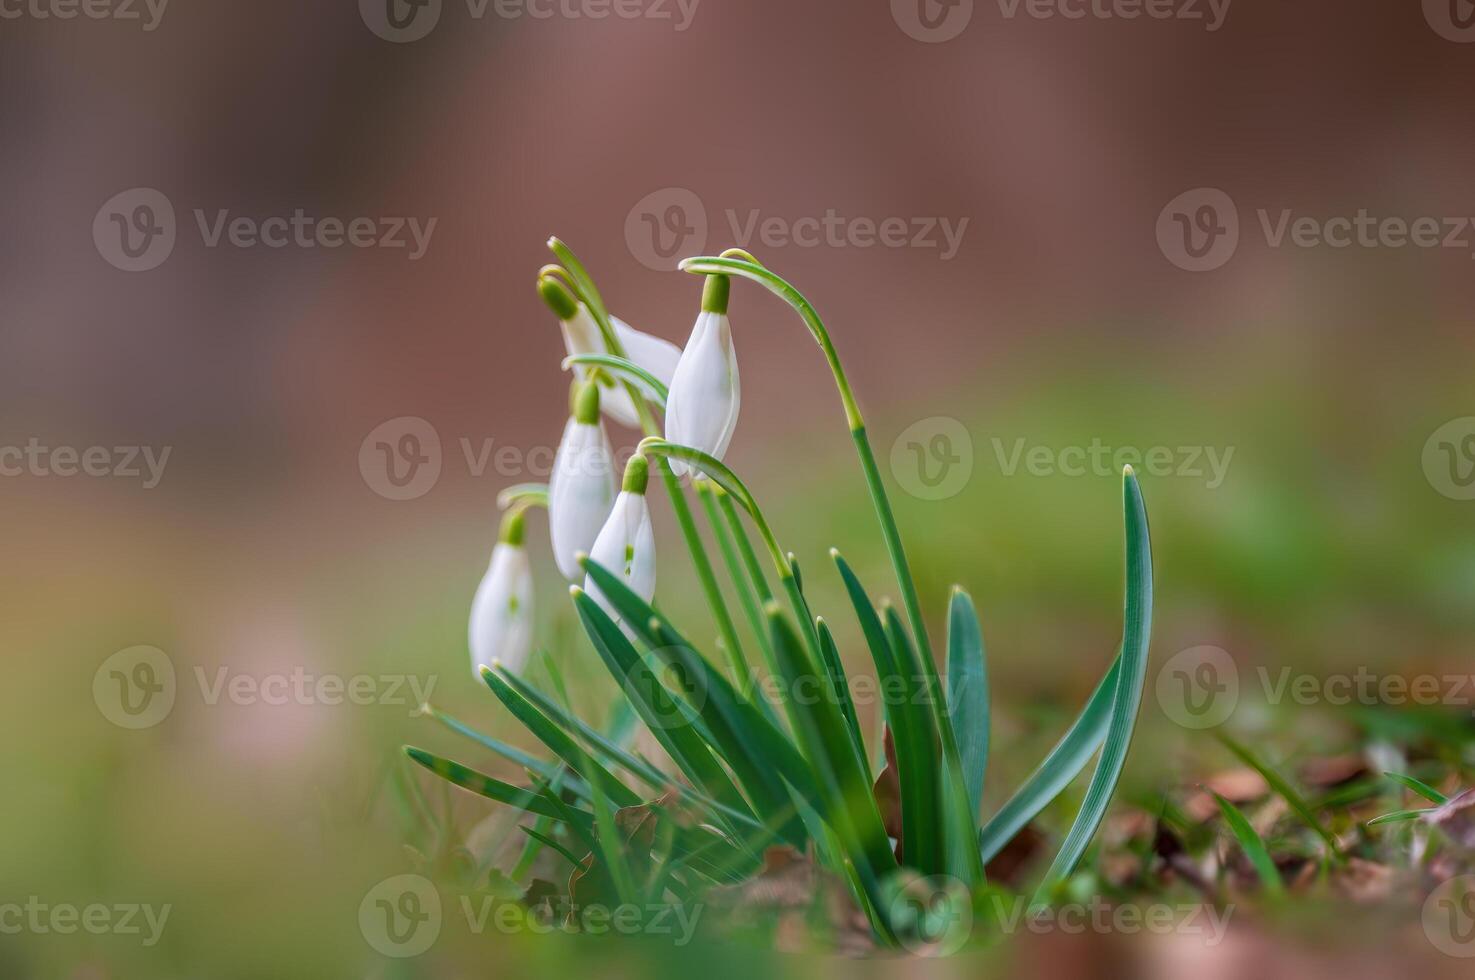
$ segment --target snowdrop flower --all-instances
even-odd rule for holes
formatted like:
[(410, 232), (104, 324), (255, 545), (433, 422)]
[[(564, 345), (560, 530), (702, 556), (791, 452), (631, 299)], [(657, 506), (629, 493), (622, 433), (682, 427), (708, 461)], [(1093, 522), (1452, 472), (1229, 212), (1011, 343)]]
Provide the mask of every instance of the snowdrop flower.
[[(740, 388), (737, 362), (727, 315), (729, 281), (726, 276), (714, 275), (708, 277), (704, 288), (701, 311), (678, 364), (670, 387), (665, 424), (665, 437), (670, 442), (699, 449), (718, 459), (722, 458), (733, 436), (740, 408)], [(674, 458), (670, 463), (678, 475), (685, 473), (689, 467)]]
[(529, 559), (524, 544), (524, 517), (521, 509), (513, 509), (504, 519), (498, 541), (492, 553), (489, 567), (478, 588), (472, 606), (469, 627), (469, 639), (473, 674), (480, 682), (480, 668), (498, 662), (514, 672), (520, 670), (531, 655), (533, 640), (533, 584)]
[[(551, 276), (543, 276), (538, 283), (540, 294), (559, 319), (567, 351), (570, 356), (595, 353), (609, 353), (599, 327), (585, 305), (577, 301), (563, 285)], [(648, 371), (665, 385), (670, 385), (681, 356), (681, 350), (668, 341), (636, 330), (612, 314), (610, 320), (616, 336), (629, 360)], [(640, 427), (639, 414), (625, 386), (617, 383), (604, 391), (603, 410), (612, 420), (633, 428)], [(575, 368), (577, 378), (584, 381), (589, 373), (587, 367), (580, 365)]]
[[(655, 589), (655, 545), (649, 510), (645, 496), (649, 475), (647, 458), (636, 454), (630, 460), (625, 471), (622, 492), (618, 495), (608, 519), (589, 552), (589, 559), (616, 575), (622, 576), (630, 589), (648, 603), (652, 599)], [(584, 590), (618, 621), (616, 612), (590, 577), (586, 579)]]
[(567, 579), (576, 582), (584, 576), (577, 556), (590, 552), (611, 511), (615, 496), (612, 450), (599, 418), (601, 394), (595, 381), (575, 382), (571, 415), (555, 458), (548, 491), (548, 505), (552, 548), (558, 568)]

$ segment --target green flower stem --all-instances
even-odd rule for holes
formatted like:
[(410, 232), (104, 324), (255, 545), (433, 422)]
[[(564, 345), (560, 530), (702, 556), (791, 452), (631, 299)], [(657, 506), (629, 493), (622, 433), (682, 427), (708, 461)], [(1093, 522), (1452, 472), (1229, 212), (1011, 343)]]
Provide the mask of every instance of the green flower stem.
[[(717, 501), (717, 496), (721, 491), (707, 479), (694, 480), (694, 487), (702, 503), (739, 600), (750, 627), (763, 653), (765, 663), (772, 674), (774, 668), (773, 656), (758, 603), (748, 582), (728, 530), (724, 523)], [(752, 684), (752, 676), (743, 660), (739, 679), (749, 688)]]
[(717, 499), (719, 504), (760, 602), (765, 603), (773, 598), (773, 595), (754, 550), (729, 495), (718, 487)]
[(548, 507), (548, 485), (540, 483), (526, 483), (509, 487), (500, 492), (497, 499), (499, 509), (506, 510), (515, 507), (524, 508), (536, 506)]
[[(917, 592), (897, 525), (867, 434), (864, 419), (828, 331), (811, 303), (792, 285), (746, 255), (742, 258), (725, 256), (688, 258), (680, 263), (680, 269), (694, 274), (739, 276), (757, 283), (779, 296), (796, 311), (820, 347), (831, 369), (888, 551), (930, 690), (941, 690)], [(944, 795), (962, 798), (955, 788), (963, 785), (961, 762), (952, 728), (939, 698), (932, 699), (942, 742)], [(982, 863), (975, 848), (967, 854), (948, 855), (956, 874), (968, 881), (982, 880)], [(950, 817), (957, 822), (965, 818), (960, 811)], [(949, 799), (948, 805), (956, 809), (956, 801)], [(977, 816), (968, 816), (970, 827)]]
[[(733, 621), (720, 591), (712, 564), (707, 554), (679, 480), (664, 459), (656, 459), (655, 465), (667, 490), (673, 510), (691, 556), (698, 578), (735, 670), (742, 662), (742, 673), (737, 675), (740, 680), (748, 673)], [(550, 238), (548, 246), (562, 263), (563, 271), (554, 273), (545, 269), (545, 274), (559, 274), (573, 285), (575, 294), (585, 303), (601, 332), (609, 355), (628, 361), (628, 357), (614, 330), (606, 308), (594, 282), (572, 250), (558, 238)], [(627, 378), (621, 378), (637, 410), (642, 430), (648, 438), (661, 435), (645, 393)]]
[(755, 261), (721, 257), (699, 257), (683, 260), (679, 267), (685, 271), (704, 275), (723, 274), (743, 277), (763, 285), (791, 305), (799, 315), (820, 347), (831, 370), (845, 411), (847, 423), (857, 447), (868, 487), (886, 543), (913, 632), (924, 660), (932, 663), (932, 649), (926, 631), (914, 582), (886, 492), (877, 469), (862, 415), (847, 377), (827, 329), (810, 302), (790, 284)]

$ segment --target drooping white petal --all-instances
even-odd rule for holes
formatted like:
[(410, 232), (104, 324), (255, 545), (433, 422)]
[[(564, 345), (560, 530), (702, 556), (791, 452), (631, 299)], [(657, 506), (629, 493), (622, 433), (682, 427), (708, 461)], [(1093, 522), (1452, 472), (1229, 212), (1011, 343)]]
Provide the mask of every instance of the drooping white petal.
[(681, 357), (681, 349), (665, 339), (634, 329), (618, 317), (611, 316), (611, 321), (618, 339), (632, 362), (648, 371), (669, 388)]
[[(654, 538), (648, 505), (644, 494), (622, 491), (618, 496), (609, 517), (589, 553), (591, 560), (623, 578), (632, 591), (648, 602), (654, 596), (656, 575)], [(585, 583), (585, 591), (618, 620), (614, 609), (590, 578)]]
[(570, 417), (555, 459), (549, 485), (549, 518), (552, 550), (558, 568), (569, 581), (579, 581), (584, 574), (575, 557), (581, 553), (592, 553), (592, 548), (611, 511), (616, 494), (612, 449), (602, 425), (581, 423)]
[[(668, 341), (634, 329), (618, 318), (611, 316), (611, 324), (629, 359), (669, 386), (681, 354), (680, 349)], [(609, 352), (596, 322), (586, 307), (581, 303), (571, 318), (560, 323), (568, 355)], [(622, 383), (602, 390), (602, 410), (611, 419), (629, 427), (639, 428), (639, 413)], [(587, 377), (588, 367), (575, 366), (576, 377), (582, 380)], [(647, 386), (640, 384), (651, 395)]]
[(517, 671), (523, 667), (531, 654), (533, 642), (533, 584), (529, 559), (525, 547), (502, 542), (495, 545), (488, 569), (479, 586), (472, 604), (468, 636), (472, 659), (473, 674), (479, 678), (479, 668), (499, 661), (510, 670)]
[[(728, 319), (725, 314), (704, 312), (699, 315), (672, 380), (666, 415), (665, 436), (668, 441), (699, 449), (719, 459), (723, 457), (735, 431), (740, 407), (740, 387), (737, 362)], [(684, 474), (689, 467), (674, 458), (671, 465), (678, 474)]]

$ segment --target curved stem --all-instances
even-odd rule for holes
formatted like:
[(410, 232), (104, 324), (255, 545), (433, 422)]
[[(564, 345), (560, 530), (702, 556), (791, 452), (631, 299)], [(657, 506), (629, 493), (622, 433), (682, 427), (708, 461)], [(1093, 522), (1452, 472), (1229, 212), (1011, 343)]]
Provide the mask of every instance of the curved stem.
[(639, 442), (638, 451), (648, 456), (676, 458), (693, 465), (720, 487), (745, 510), (753, 521), (781, 577), (792, 577), (792, 571), (771, 527), (752, 494), (738, 476), (725, 464), (709, 454), (695, 448), (681, 445), (656, 437), (649, 437)]
[(498, 494), (497, 505), (499, 509), (506, 510), (515, 506), (524, 509), (535, 506), (548, 507), (549, 489), (547, 484), (539, 483), (523, 483), (506, 488)]
[(864, 422), (847, 377), (826, 328), (812, 305), (799, 291), (786, 281), (755, 261), (724, 257), (696, 257), (682, 260), (678, 268), (695, 274), (739, 276), (761, 284), (790, 304), (799, 314), (812, 335), (821, 348), (833, 374), (845, 409), (848, 423), (853, 430), (864, 427)]
[(915, 585), (887, 493), (882, 482), (858, 404), (827, 329), (811, 303), (792, 285), (757, 262), (720, 256), (688, 258), (680, 263), (680, 269), (696, 274), (723, 274), (745, 278), (764, 286), (791, 305), (799, 315), (820, 347), (831, 370), (844, 407), (848, 424), (859, 455), (863, 471), (903, 599), (903, 603), (920, 651), (926, 664), (933, 665), (932, 648), (927, 634)]
[(649, 387), (649, 394), (654, 394), (663, 412), (669, 396), (669, 391), (666, 385), (650, 372), (624, 357), (612, 354), (591, 353), (568, 356), (562, 363), (562, 368), (566, 370), (573, 366), (592, 366), (604, 368), (620, 376), (621, 380), (633, 380)]

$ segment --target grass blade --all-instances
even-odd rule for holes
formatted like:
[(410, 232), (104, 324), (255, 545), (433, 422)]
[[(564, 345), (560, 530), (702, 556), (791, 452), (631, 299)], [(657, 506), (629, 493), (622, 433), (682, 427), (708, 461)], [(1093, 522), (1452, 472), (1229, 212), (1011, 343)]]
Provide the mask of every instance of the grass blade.
[(1073, 873), (1104, 818), (1127, 758), (1146, 679), (1153, 601), (1151, 548), (1146, 510), (1136, 476), (1129, 466), (1124, 473), (1124, 494), (1126, 557), (1126, 590), (1122, 660), (1111, 709), (1111, 718), (1102, 752), (1080, 810), (1060, 850), (1033, 899), (1033, 905), (1046, 904), (1058, 886)]
[(1366, 827), (1373, 827), (1393, 823), (1410, 821), (1420, 818), (1430, 811), (1426, 810), (1403, 810), (1385, 814), (1368, 821)]
[(1284, 895), (1284, 884), (1277, 868), (1263, 840), (1242, 812), (1231, 802), (1216, 792), (1211, 792), (1218, 804), (1228, 826), (1258, 874), (1268, 894), (1278, 897)]
[(1343, 855), (1335, 837), (1319, 819), (1304, 798), (1281, 774), (1263, 761), (1247, 747), (1222, 733), (1218, 733), (1218, 740), (1246, 765), (1256, 770), (1276, 793), (1283, 797), (1291, 808), (1326, 844), (1332, 856), (1339, 861)]
[(1404, 786), (1418, 795), (1438, 805), (1442, 805), (1448, 802), (1447, 796), (1425, 783), (1411, 776), (1390, 772), (1383, 772), (1384, 776)]
[(566, 822), (585, 832), (592, 828), (594, 819), (592, 813), (565, 805), (558, 807), (553, 806), (542, 796), (527, 789), (514, 786), (412, 746), (405, 746), (404, 750), (407, 756), (418, 764), (456, 785), (487, 798), (534, 814), (547, 816)]

